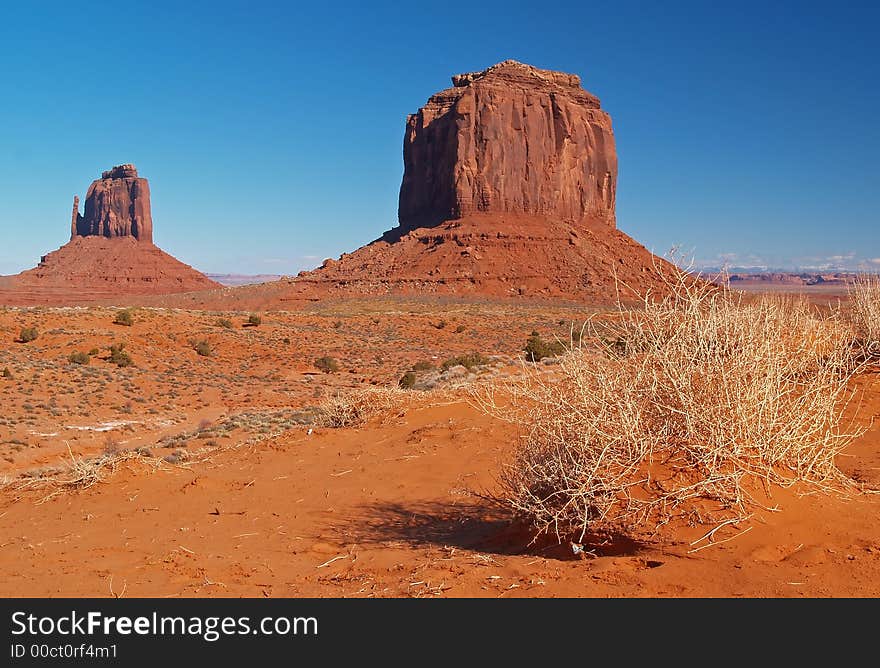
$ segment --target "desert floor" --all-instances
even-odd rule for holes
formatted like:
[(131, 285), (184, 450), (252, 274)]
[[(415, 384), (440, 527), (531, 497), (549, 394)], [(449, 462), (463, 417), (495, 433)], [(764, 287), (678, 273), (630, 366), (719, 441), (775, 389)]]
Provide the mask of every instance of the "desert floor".
[[(472, 385), (521, 372), (521, 350), (531, 331), (566, 340), (591, 312), (577, 307), (443, 301), (367, 300), (317, 303), (289, 312), (261, 313), (260, 325), (245, 327), (249, 313), (137, 308), (132, 327), (114, 324), (113, 308), (6, 308), (0, 316), (0, 390), (0, 564), (2, 596), (333, 596), (880, 596), (880, 495), (805, 495), (801, 489), (775, 490), (744, 533), (719, 531), (714, 545), (695, 551), (692, 544), (713, 526), (675, 526), (654, 541), (639, 543), (623, 538), (595, 547), (595, 557), (579, 559), (565, 546), (536, 543), (502, 511), (480, 499), (497, 488), (497, 477), (518, 436), (512, 426), (480, 412), (469, 398)], [(359, 426), (332, 429), (315, 423), (318, 405), (329, 395), (372, 386), (391, 387), (418, 361), (437, 367), (450, 358), (477, 351), (484, 361), (471, 372), (459, 367), (421, 371), (417, 389), (400, 394), (390, 406)], [(868, 429), (840, 459), (839, 466), (868, 489), (880, 486), (880, 388), (873, 373), (858, 377), (857, 420)], [(106, 360), (110, 344), (124, 342), (135, 366), (120, 368)], [(326, 355), (338, 360), (339, 370), (322, 374), (314, 361)], [(88, 365), (70, 363), (68, 355), (98, 349)], [(26, 344), (13, 341), (27, 327), (37, 327), (40, 337)], [(201, 356), (193, 348), (204, 339), (212, 354)]]

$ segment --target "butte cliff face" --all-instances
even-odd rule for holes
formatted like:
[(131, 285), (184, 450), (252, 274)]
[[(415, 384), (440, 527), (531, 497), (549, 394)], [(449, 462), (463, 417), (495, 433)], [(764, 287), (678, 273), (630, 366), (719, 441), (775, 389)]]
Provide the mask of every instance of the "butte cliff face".
[(601, 109), (599, 99), (582, 88), (579, 76), (540, 69), (509, 60), (482, 71), (453, 76), (453, 87), (431, 96), (424, 108), (408, 117), (404, 142), (404, 173), (399, 202), (400, 229), (407, 231), (476, 213), (521, 214), (544, 216), (576, 224), (603, 224), (614, 228), (617, 161), (610, 116)]
[(71, 241), (58, 249), (42, 257), (38, 266), (15, 276), (0, 278), (0, 304), (74, 304), (101, 301), (115, 302), (133, 295), (160, 295), (207, 290), (221, 286), (194, 269), (164, 252), (153, 244), (153, 227), (150, 204), (150, 190), (147, 180), (139, 176), (134, 165), (126, 164), (107, 170), (88, 188), (83, 215), (79, 211), (79, 199), (75, 196), (71, 222)]
[(92, 182), (86, 195), (84, 216), (79, 214), (79, 199), (75, 196), (71, 229), (71, 239), (80, 236), (102, 236), (107, 238), (124, 237), (133, 237), (139, 241), (152, 243), (152, 221), (150, 203), (150, 191), (147, 179), (139, 177), (135, 166), (131, 164), (123, 164), (102, 173), (102, 177)]

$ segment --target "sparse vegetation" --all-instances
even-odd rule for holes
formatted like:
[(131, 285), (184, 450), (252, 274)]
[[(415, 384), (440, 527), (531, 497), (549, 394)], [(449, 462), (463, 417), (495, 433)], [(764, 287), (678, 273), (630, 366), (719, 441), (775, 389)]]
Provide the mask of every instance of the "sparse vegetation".
[(213, 350), (209, 342), (205, 339), (201, 339), (196, 341), (191, 342), (192, 346), (196, 353), (200, 356), (208, 357), (213, 354)]
[(39, 335), (38, 330), (34, 327), (30, 327), (21, 329), (18, 337), (17, 342), (22, 343), (28, 343), (33, 341), (37, 339)]
[(659, 301), (645, 300), (643, 308), (624, 311), (607, 327), (605, 339), (613, 342), (594, 351), (581, 347), (563, 356), (553, 378), (535, 371), (495, 389), (476, 390), (476, 398), (487, 411), (521, 426), (524, 438), (502, 476), (503, 492), (499, 500), (532, 523), (537, 531), (581, 543), (588, 534), (642, 531), (651, 535), (674, 516), (697, 512), (690, 500), (703, 500), (702, 512), (731, 525), (746, 519), (758, 501), (750, 495), (748, 480), (785, 486), (798, 482), (823, 490), (847, 488), (850, 482), (835, 466), (835, 457), (862, 430), (844, 421), (844, 411), (852, 395), (847, 382), (859, 368), (853, 364), (849, 329), (837, 318), (821, 318), (804, 302), (766, 297), (750, 303), (711, 286), (682, 280), (670, 281), (671, 295)]
[(114, 324), (131, 327), (134, 321), (133, 314), (131, 309), (125, 309), (118, 312), (114, 320)]
[(68, 355), (68, 362), (79, 365), (88, 365), (90, 362), (90, 356), (84, 352), (76, 351)]
[(13, 374), (11, 372), (8, 367), (4, 367), (3, 371), (2, 372), (2, 377), (5, 379), (11, 379), (13, 378)]
[(403, 391), (399, 389), (373, 387), (364, 389), (335, 394), (324, 401), (320, 407), (320, 413), (319, 424), (326, 427), (338, 428), (356, 426), (362, 424), (372, 416), (388, 409), (400, 401), (403, 395)]
[(121, 368), (126, 367), (133, 366), (134, 362), (127, 352), (124, 351), (125, 344), (121, 342), (110, 345), (109, 349), (110, 353), (108, 361)]
[(340, 367), (338, 362), (334, 357), (324, 356), (314, 360), (314, 366), (324, 373), (333, 373), (338, 371)]
[(103, 451), (104, 456), (112, 457), (118, 455), (120, 451), (120, 445), (118, 440), (111, 435), (108, 434), (105, 440)]
[(876, 274), (862, 274), (849, 286), (850, 306), (850, 317), (856, 330), (857, 343), (861, 349), (861, 353), (867, 357), (880, 357), (880, 277)]
[(537, 331), (533, 331), (527, 341), (524, 351), (527, 360), (531, 362), (538, 362), (545, 358), (549, 358), (556, 357), (564, 353), (566, 349), (565, 345), (560, 341), (544, 341)]
[(456, 333), (461, 333), (465, 332), (467, 328), (464, 324), (461, 324), (456, 327), (455, 332)]
[(487, 365), (492, 361), (485, 356), (476, 352), (453, 357), (446, 360), (442, 363), (441, 367), (444, 371), (456, 366), (463, 366), (469, 370), (479, 366)]
[(262, 325), (262, 318), (257, 314), (251, 314), (248, 318), (246, 326), (255, 327)]
[(229, 329), (233, 329), (233, 324), (230, 319), (224, 318), (220, 318), (216, 321), (215, 325), (222, 328)]
[(419, 361), (413, 365), (412, 370), (418, 372), (431, 370), (435, 367), (431, 362), (427, 361)]
[(413, 371), (406, 371), (400, 379), (398, 384), (401, 389), (411, 389), (414, 387), (416, 380), (416, 373)]

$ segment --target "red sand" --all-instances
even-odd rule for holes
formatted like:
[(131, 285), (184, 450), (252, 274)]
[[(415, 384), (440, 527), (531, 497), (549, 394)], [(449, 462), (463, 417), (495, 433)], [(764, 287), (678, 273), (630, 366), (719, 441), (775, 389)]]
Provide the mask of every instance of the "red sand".
[[(510, 427), (474, 410), (463, 391), (453, 391), (448, 401), (414, 392), (415, 401), (373, 419), (361, 428), (329, 429), (290, 425), (274, 436), (238, 427), (201, 461), (166, 462), (160, 458), (171, 451), (155, 444), (162, 434), (143, 426), (113, 432), (126, 448), (150, 442), (155, 457), (145, 463), (132, 460), (89, 489), (67, 491), (46, 500), (49, 490), (16, 492), (9, 486), (0, 496), (0, 570), (5, 573), (3, 596), (784, 596), (880, 596), (880, 497), (870, 493), (848, 498), (776, 490), (766, 504), (779, 512), (757, 511), (748, 533), (692, 554), (690, 543), (712, 527), (673, 526), (658, 542), (640, 546), (624, 540), (599, 549), (597, 559), (576, 560), (567, 550), (530, 548), (524, 534), (504, 516), (469, 493), (495, 490), (495, 477), (516, 436)], [(147, 422), (170, 407), (180, 421), (166, 430), (194, 431), (202, 418), (218, 424), (220, 415), (301, 406), (313, 400), (313, 391), (356, 385), (363, 380), (391, 384), (403, 367), (436, 351), (463, 352), (482, 342), (485, 351), (515, 354), (530, 329), (562, 328), (556, 321), (579, 312), (504, 306), (441, 307), (418, 304), (353, 302), (295, 314), (266, 314), (260, 328), (241, 328), (242, 314), (233, 315), (235, 330), (213, 328), (214, 316), (192, 312), (138, 312), (133, 328), (113, 328), (107, 310), (10, 311), (0, 314), (0, 332), (7, 343), (19, 326), (37, 321), (44, 334), (33, 344), (3, 343), (1, 366), (9, 366), (17, 378), (0, 381), (7, 417), (19, 422), (11, 428), (47, 432), (78, 418), (81, 423), (109, 420), (126, 396), (144, 396), (146, 402), (131, 401), (125, 419)], [(122, 337), (127, 339), (139, 366), (123, 371), (97, 359), (90, 366), (113, 379), (100, 389), (69, 382), (77, 371), (64, 361), (68, 349)], [(840, 467), (869, 486), (880, 488), (880, 427), (873, 425), (840, 460)], [(64, 458), (62, 438), (34, 439), (7, 464), (7, 475)], [(858, 379), (866, 394), (859, 413), (864, 423), (880, 413), (880, 395), (873, 374)], [(345, 362), (342, 373), (315, 376), (310, 362), (319, 350), (332, 350)], [(201, 359), (186, 346), (187, 335), (209, 336), (219, 353)], [(73, 442), (77, 457), (100, 449), (101, 437)], [(195, 436), (181, 448), (190, 452), (207, 443)], [(88, 415), (77, 418), (75, 406), (89, 398)], [(732, 538), (734, 531), (721, 530), (717, 539)], [(50, 404), (49, 388), (56, 390), (57, 404)]]

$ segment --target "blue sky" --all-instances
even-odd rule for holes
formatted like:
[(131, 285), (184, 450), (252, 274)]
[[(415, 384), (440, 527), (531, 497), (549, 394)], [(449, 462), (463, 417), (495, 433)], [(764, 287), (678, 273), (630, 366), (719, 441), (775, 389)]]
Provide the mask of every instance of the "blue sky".
[(788, 2), (688, 3), (485, 3), (313, 3), (307, 7), (270, 3), (122, 3), (98, 9), (84, 2), (5, 5), (0, 28), (0, 274), (21, 271), (68, 240), (71, 199), (111, 165), (132, 161), (151, 182), (156, 244), (203, 271), (289, 274), (358, 247), (395, 225), (405, 118), (460, 72), (480, 69), (507, 58), (578, 74), (613, 117), (619, 161), (618, 226), (657, 253), (679, 245), (702, 263), (788, 267), (855, 266), (880, 258), (880, 162), (878, 9), (867, 4)]

